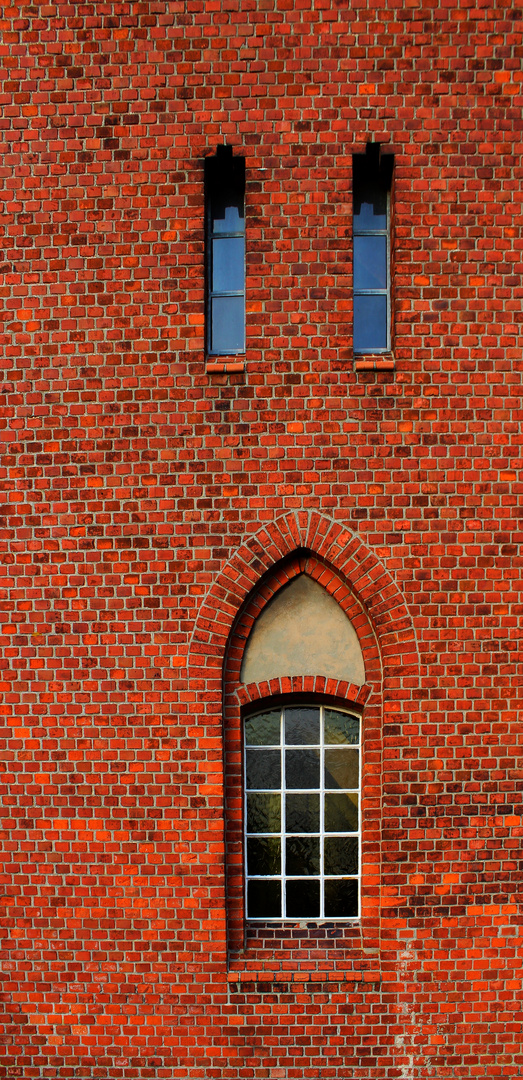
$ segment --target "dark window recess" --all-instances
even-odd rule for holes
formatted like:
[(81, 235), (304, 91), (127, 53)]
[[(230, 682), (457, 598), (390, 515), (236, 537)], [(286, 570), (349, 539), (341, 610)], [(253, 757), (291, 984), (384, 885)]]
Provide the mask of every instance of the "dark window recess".
[(206, 224), (207, 230), (206, 259), (207, 298), (207, 352), (211, 355), (229, 355), (245, 352), (245, 219), (244, 214), (245, 160), (240, 157), (233, 157), (232, 148), (220, 145), (215, 156), (205, 159)]
[(381, 155), (379, 144), (368, 144), (365, 155), (353, 155), (353, 346), (356, 353), (384, 352), (390, 350), (390, 325), (391, 321), (390, 294), (390, 192), (393, 162), (393, 155)]

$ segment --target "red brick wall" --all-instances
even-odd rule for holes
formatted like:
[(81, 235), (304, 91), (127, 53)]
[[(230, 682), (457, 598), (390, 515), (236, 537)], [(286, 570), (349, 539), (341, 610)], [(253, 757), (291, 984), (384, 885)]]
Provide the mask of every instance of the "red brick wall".
[[(112, 2), (3, 7), (0, 18), (2, 461), (2, 546), (3, 897), (1, 1064), (6, 1076), (29, 1080), (223, 1080), (442, 1080), (523, 1077), (521, 1038), (521, 760), (517, 750), (521, 688), (521, 531), (522, 11), (509, 5), (365, 5), (327, 0), (175, 0)], [(364, 917), (359, 928), (294, 926), (257, 936), (244, 928), (233, 877), (242, 871), (235, 827), (235, 744), (243, 692), (236, 682), (242, 626), (302, 558), (354, 615), (374, 673), (365, 691)], [(247, 160), (247, 348), (244, 370), (221, 370), (204, 355), (204, 158), (225, 140)], [(393, 354), (384, 358), (353, 358), (351, 335), (351, 160), (371, 139), (393, 154)], [(308, 689), (350, 696), (350, 689), (316, 684)]]

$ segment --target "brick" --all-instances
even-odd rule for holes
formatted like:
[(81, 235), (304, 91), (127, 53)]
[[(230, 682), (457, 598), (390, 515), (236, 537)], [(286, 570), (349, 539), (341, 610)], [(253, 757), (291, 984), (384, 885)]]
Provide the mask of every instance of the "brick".
[[(512, 1080), (521, 1074), (521, 871), (520, 696), (522, 341), (521, 11), (501, 6), (431, 8), (343, 5), (327, 0), (166, 0), (63, 3), (4, 7), (0, 20), (0, 81), (3, 211), (0, 274), (2, 549), (1, 688), (3, 840), (0, 870), (6, 931), (1, 948), (6, 1013), (0, 1056), (5, 1077), (27, 1080), (386, 1080), (409, 1079)], [(359, 924), (244, 928), (242, 869), (241, 707), (290, 692), (333, 696), (364, 710), (363, 916)], [(245, 688), (239, 681), (244, 644), (256, 618), (281, 586), (303, 571), (317, 579), (342, 606), (358, 634), (367, 669), (364, 688), (317, 676), (289, 676)], [(203, 158), (225, 140), (246, 159), (247, 350), (243, 358), (206, 358)], [(355, 357), (352, 346), (352, 159), (371, 139), (394, 155), (392, 206), (393, 352)]]

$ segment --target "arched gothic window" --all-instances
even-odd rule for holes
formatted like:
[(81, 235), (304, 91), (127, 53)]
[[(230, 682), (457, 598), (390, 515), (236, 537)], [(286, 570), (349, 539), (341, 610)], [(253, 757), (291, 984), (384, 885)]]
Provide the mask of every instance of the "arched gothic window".
[[(286, 695), (280, 700), (259, 701), (245, 711), (243, 718), (243, 799), (246, 918), (250, 921), (353, 920), (359, 916), (360, 860), (361, 715), (355, 707), (302, 692), (298, 696)], [(253, 627), (246, 645), (240, 676), (241, 683), (269, 684), (277, 678), (319, 676), (347, 684), (363, 685), (365, 678), (363, 658), (356, 632), (344, 612), (320, 584), (302, 573), (281, 589), (265, 607)]]

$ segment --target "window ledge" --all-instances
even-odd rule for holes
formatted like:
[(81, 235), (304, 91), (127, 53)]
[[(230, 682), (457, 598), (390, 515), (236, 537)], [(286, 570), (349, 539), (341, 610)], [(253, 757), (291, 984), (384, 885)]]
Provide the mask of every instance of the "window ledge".
[(354, 356), (354, 366), (356, 371), (393, 371), (395, 368), (395, 361), (394, 356), (390, 353), (384, 354), (362, 354)]
[(206, 363), (206, 372), (210, 374), (243, 373), (245, 370), (245, 359), (213, 359), (209, 358)]
[(227, 974), (227, 982), (244, 984), (259, 983), (284, 983), (288, 984), (321, 983), (375, 983), (381, 981), (381, 972), (378, 962), (375, 960), (370, 962), (368, 966), (359, 965), (323, 970), (317, 966), (304, 968), (301, 964), (294, 969), (284, 970), (266, 967), (230, 969)]

